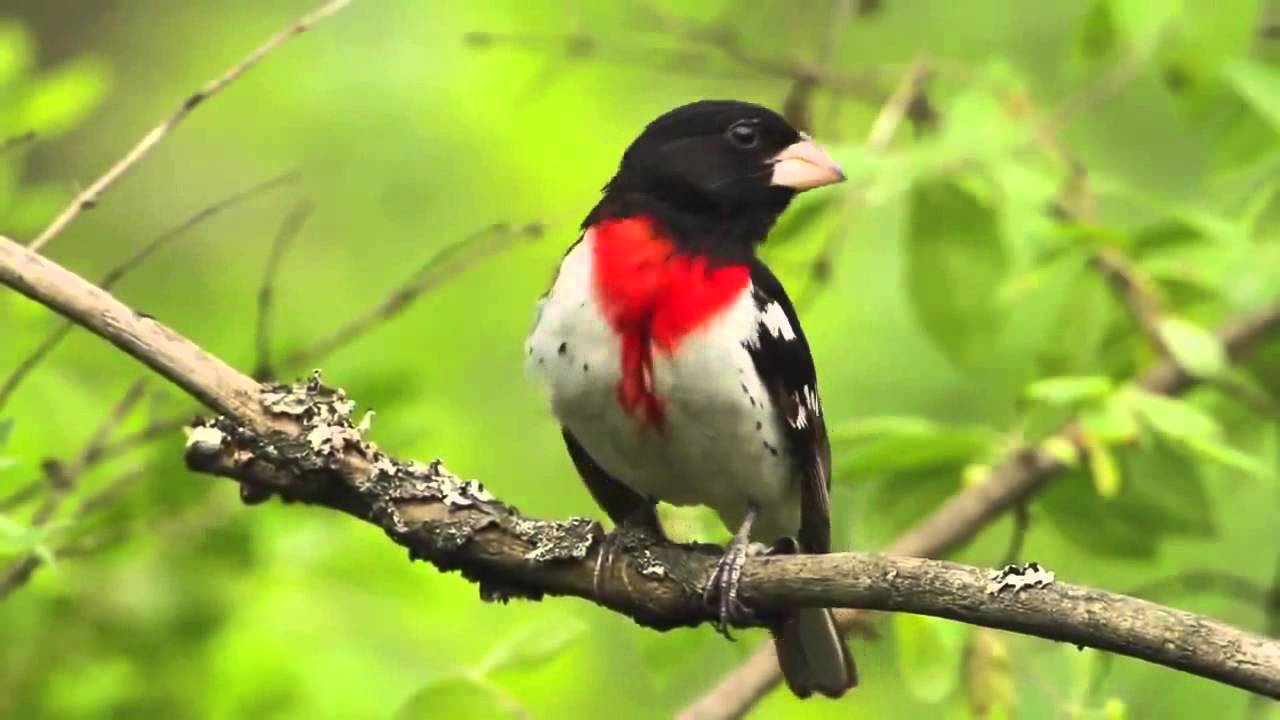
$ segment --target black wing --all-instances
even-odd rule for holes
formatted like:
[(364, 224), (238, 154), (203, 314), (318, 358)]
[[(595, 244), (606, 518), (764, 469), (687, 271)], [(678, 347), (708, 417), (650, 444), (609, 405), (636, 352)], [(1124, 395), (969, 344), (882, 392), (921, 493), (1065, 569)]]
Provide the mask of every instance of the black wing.
[(797, 464), (798, 475), (801, 479), (801, 525), (798, 540), (803, 552), (830, 552), (830, 504), (829, 499), (831, 452), (818, 392), (815, 366), (796, 312), (781, 283), (761, 261), (755, 259), (750, 267), (754, 298), (760, 318), (755, 341), (746, 345), (759, 376), (768, 391), (784, 435), (789, 457)]
[(562, 427), (562, 434), (569, 454), (580, 476), (593, 498), (617, 526), (626, 525), (644, 527), (663, 537), (663, 532), (657, 515), (655, 502), (635, 492), (612, 476), (595, 462), (567, 428)]

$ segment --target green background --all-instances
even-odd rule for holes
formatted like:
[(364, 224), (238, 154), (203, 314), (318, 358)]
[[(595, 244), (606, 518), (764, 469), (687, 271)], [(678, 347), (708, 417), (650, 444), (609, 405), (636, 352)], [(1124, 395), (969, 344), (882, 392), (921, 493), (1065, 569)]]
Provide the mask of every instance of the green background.
[[(52, 258), (97, 279), (145, 241), (222, 197), (293, 168), (300, 181), (259, 195), (192, 230), (121, 283), (115, 293), (248, 372), (254, 365), (255, 302), (273, 235), (297, 201), (315, 206), (278, 273), (272, 346), (279, 357), (378, 302), (437, 252), (493, 223), (544, 223), (546, 232), (477, 263), (353, 345), (320, 361), (327, 378), (377, 414), (372, 438), (399, 457), (436, 458), (536, 517), (600, 516), (572, 470), (540, 390), (522, 371), (522, 344), (537, 298), (626, 145), (654, 115), (698, 97), (736, 97), (781, 108), (794, 83), (735, 57), (771, 58), (871, 80), (870, 99), (849, 97), (820, 82), (809, 103), (813, 134), (843, 162), (851, 181), (804, 196), (764, 252), (795, 296), (815, 355), (835, 449), (837, 546), (876, 549), (1019, 443), (1036, 441), (1063, 420), (1082, 416), (1094, 453), (1032, 503), (1023, 553), (1072, 581), (1125, 592), (1188, 570), (1225, 572), (1265, 589), (1276, 574), (1280, 511), (1280, 345), (1265, 342), (1246, 367), (1226, 368), (1206, 330), (1280, 296), (1280, 9), (1259, 0), (1129, 0), (613, 3), (549, 2), (423, 3), (356, 1), (200, 107), (132, 173), (47, 248)], [(658, 634), (578, 600), (486, 605), (468, 582), (407, 560), (377, 529), (328, 512), (277, 503), (244, 509), (230, 483), (185, 472), (179, 432), (89, 472), (53, 524), (32, 528), (32, 504), (0, 512), (0, 559), (36, 554), (54, 562), (0, 602), (0, 718), (667, 717), (766, 639), (754, 631), (729, 644), (708, 628)], [(7, 0), (0, 9), (0, 139), (35, 129), (39, 140), (0, 153), (0, 233), (25, 240), (182, 100), (309, 6), (290, 1)], [(1280, 717), (1238, 691), (1137, 661), (928, 619), (901, 616), (854, 640), (864, 685), (839, 703), (771, 694), (757, 717)], [(39, 478), (42, 459), (73, 457), (142, 368), (86, 333), (74, 333), (0, 411), (14, 423), (0, 452), (0, 498)], [(1161, 305), (1166, 347), (1215, 383), (1184, 401), (1158, 402), (1125, 384), (1159, 355), (1088, 260), (1101, 251), (1123, 257)], [(902, 127), (882, 151), (862, 146), (882, 103), (918, 59), (935, 70), (927, 86), (936, 124)], [(0, 291), (0, 374), (6, 374), (54, 327), (48, 311)], [(1268, 620), (1255, 598), (1186, 588), (1154, 599), (1262, 631)], [(196, 408), (157, 379), (122, 431)], [(987, 567), (1002, 561), (1012, 528), (1006, 517), (954, 556)], [(75, 501), (137, 467), (141, 477), (103, 511), (77, 515)], [(668, 513), (676, 532), (722, 541), (726, 534), (701, 512)], [(82, 557), (59, 552), (87, 534), (109, 532), (116, 540)], [(1081, 200), (1097, 209), (1059, 223), (1050, 207)], [(1070, 191), (1070, 161), (1087, 169), (1087, 192)], [(814, 281), (817, 259), (829, 258), (829, 281)], [(1071, 161), (1048, 150), (1046, 126)]]

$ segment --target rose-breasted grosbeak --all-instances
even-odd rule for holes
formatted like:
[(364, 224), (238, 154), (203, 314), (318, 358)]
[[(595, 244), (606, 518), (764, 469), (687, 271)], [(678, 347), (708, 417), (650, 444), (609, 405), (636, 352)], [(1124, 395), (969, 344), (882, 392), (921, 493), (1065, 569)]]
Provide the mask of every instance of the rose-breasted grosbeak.
[[(570, 456), (593, 497), (616, 523), (661, 532), (654, 503), (709, 505), (735, 534), (708, 589), (708, 600), (719, 599), (721, 629), (729, 617), (743, 612), (736, 590), (751, 539), (814, 553), (830, 552), (829, 488), (830, 452), (812, 357), (794, 309), (777, 277), (756, 257), (756, 249), (797, 192), (844, 180), (840, 167), (817, 145), (768, 108), (738, 101), (700, 101), (671, 110), (650, 123), (624, 154), (618, 170), (582, 225), (583, 233), (565, 255), (527, 343), (528, 366), (546, 381)], [(837, 697), (856, 684), (855, 666), (828, 609), (796, 609), (772, 624), (780, 664), (790, 689), (802, 697), (815, 692)]]

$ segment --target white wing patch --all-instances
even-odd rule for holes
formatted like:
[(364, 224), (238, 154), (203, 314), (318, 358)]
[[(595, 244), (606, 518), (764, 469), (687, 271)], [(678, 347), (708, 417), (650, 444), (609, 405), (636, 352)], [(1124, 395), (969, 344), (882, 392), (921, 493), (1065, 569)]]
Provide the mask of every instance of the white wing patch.
[(759, 320), (773, 336), (788, 341), (796, 339), (796, 334), (779, 303), (771, 301), (764, 309)]
[(797, 410), (796, 418), (790, 420), (790, 424), (797, 429), (802, 429), (808, 426), (811, 416), (815, 418), (820, 416), (822, 411), (820, 401), (815, 390), (809, 385), (805, 385), (802, 391), (794, 393)]
[(808, 406), (816, 416), (822, 414), (821, 402), (814, 388), (807, 384), (803, 389), (803, 404)]

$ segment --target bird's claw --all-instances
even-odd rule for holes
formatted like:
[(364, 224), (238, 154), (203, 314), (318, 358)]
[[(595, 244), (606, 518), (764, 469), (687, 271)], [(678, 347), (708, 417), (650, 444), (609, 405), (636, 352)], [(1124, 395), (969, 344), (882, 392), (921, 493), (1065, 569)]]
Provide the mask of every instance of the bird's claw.
[(593, 573), (593, 591), (597, 598), (604, 598), (604, 591), (605, 579), (611, 569), (618, 542), (616, 533), (605, 533), (601, 538), (599, 551)]
[(736, 538), (727, 546), (703, 592), (704, 602), (710, 607), (717, 609), (717, 618), (714, 624), (715, 629), (728, 639), (733, 640), (730, 630), (731, 624), (743, 624), (751, 622), (755, 616), (753, 612), (741, 602), (739, 589), (741, 577), (747, 558), (756, 553), (752, 543)]
[(659, 529), (640, 524), (623, 524), (616, 527), (612, 532), (606, 533), (600, 538), (600, 547), (593, 573), (593, 591), (597, 597), (604, 597), (604, 586), (618, 552), (635, 545), (655, 545), (666, 541), (664, 533)]

